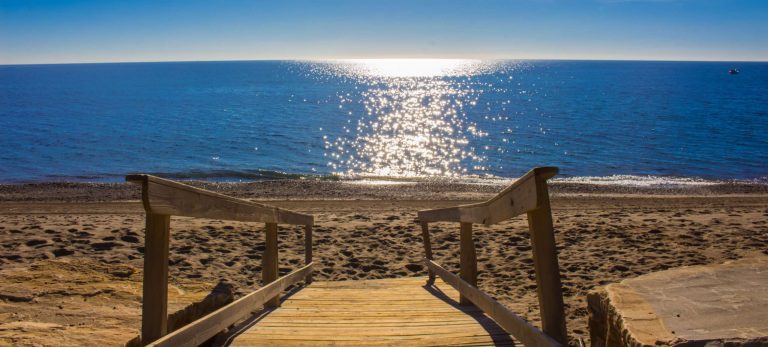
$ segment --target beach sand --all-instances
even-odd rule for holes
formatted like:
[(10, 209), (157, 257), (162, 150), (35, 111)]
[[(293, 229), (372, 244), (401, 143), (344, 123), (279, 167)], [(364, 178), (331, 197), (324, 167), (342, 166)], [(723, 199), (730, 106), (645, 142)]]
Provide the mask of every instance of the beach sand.
[[(84, 293), (82, 288), (99, 283), (136, 285), (141, 279), (144, 214), (139, 200), (139, 187), (127, 184), (91, 184), (49, 183), (0, 186), (0, 344), (50, 343), (63, 336), (108, 331), (115, 337), (106, 342), (117, 345), (138, 333), (140, 297), (134, 288), (130, 295), (111, 290)], [(679, 266), (718, 263), (728, 260), (768, 254), (768, 195), (765, 186), (736, 184), (673, 188), (637, 188), (555, 184), (551, 188), (553, 213), (566, 306), (569, 335), (588, 341), (586, 295), (592, 288), (638, 275)], [(195, 183), (202, 187), (315, 215), (314, 241), (315, 279), (336, 281), (425, 275), (421, 234), (415, 211), (472, 202), (489, 198), (503, 186), (443, 183), (361, 184), (327, 181), (295, 181), (233, 184)], [(210, 288), (223, 279), (233, 285), (238, 296), (260, 287), (261, 256), (264, 250), (263, 225), (258, 224), (173, 217), (171, 223), (170, 282), (178, 288)], [(475, 226), (480, 288), (538, 326), (538, 308), (528, 232), (524, 216), (491, 227)], [(451, 271), (458, 273), (458, 225), (438, 222), (431, 227), (435, 259)], [(279, 231), (281, 275), (303, 265), (303, 228), (282, 226)], [(49, 281), (35, 280), (35, 276), (22, 276), (43, 269)], [(125, 307), (112, 315), (104, 307)], [(43, 290), (54, 283), (61, 284), (54, 290)], [(94, 316), (109, 317), (95, 323)], [(94, 275), (81, 276), (86, 269)], [(94, 346), (105, 342), (93, 339)]]

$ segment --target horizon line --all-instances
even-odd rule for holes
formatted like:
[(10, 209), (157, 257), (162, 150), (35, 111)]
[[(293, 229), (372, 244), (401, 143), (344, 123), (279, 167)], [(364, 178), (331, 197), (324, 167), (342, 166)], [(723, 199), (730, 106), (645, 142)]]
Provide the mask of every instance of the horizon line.
[(84, 65), (107, 64), (130, 64), (153, 63), (203, 63), (226, 62), (292, 61), (331, 61), (354, 60), (472, 60), (495, 61), (614, 61), (637, 62), (702, 62), (743, 63), (767, 63), (768, 60), (722, 60), (702, 59), (698, 60), (680, 59), (620, 59), (598, 58), (593, 59), (575, 58), (451, 58), (419, 57), (379, 58), (368, 57), (364, 58), (277, 58), (237, 59), (195, 60), (168, 60), (102, 61), (68, 62), (38, 63), (0, 63), (0, 66), (26, 66), (49, 65)]

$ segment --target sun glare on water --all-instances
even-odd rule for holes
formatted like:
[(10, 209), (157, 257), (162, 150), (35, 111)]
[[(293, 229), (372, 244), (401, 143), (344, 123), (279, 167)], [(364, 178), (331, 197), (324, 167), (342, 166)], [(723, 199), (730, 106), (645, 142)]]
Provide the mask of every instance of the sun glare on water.
[(348, 68), (363, 75), (375, 77), (428, 77), (458, 75), (468, 74), (479, 61), (462, 59), (356, 59), (352, 60), (343, 60), (342, 62), (349, 65)]
[(472, 80), (473, 75), (489, 69), (489, 65), (473, 60), (445, 59), (361, 59), (330, 62), (322, 65), (323, 72), (338, 76), (352, 77), (357, 82), (354, 92), (339, 92), (339, 110), (347, 115), (347, 124), (342, 125), (342, 135), (325, 140), (326, 155), (330, 158), (328, 165), (338, 174), (352, 176), (405, 177), (453, 177), (467, 175), (467, 163), (478, 163), (483, 161), (468, 144), (471, 137), (481, 137), (486, 135), (467, 119), (465, 109), (475, 104), (482, 90)]

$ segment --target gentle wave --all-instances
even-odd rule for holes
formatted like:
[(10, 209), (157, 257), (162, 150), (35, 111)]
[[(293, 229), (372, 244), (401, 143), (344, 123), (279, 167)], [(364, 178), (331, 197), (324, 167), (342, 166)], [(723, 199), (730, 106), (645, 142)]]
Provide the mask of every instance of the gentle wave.
[(172, 179), (187, 180), (202, 180), (225, 181), (258, 181), (271, 180), (294, 179), (340, 180), (340, 177), (335, 175), (323, 175), (301, 174), (267, 170), (213, 170), (209, 171), (196, 170), (184, 172), (157, 172), (148, 174)]
[[(304, 174), (265, 170), (193, 170), (180, 172), (146, 172), (149, 174), (169, 179), (188, 181), (201, 181), (239, 183), (290, 180), (336, 181), (344, 184), (377, 186), (392, 185), (407, 185), (425, 183), (452, 184), (486, 186), (505, 186), (515, 181), (518, 177), (474, 176), (442, 177), (438, 176), (407, 177), (318, 174)], [(577, 176), (553, 178), (549, 181), (555, 185), (580, 185), (589, 186), (672, 189), (702, 187), (731, 184), (768, 186), (768, 177), (762, 177), (754, 179), (708, 179), (696, 177), (680, 177), (645, 175), (611, 175), (607, 176)], [(4, 183), (65, 182), (122, 182), (124, 175), (120, 174), (105, 174), (94, 175), (80, 175), (74, 176), (52, 175), (40, 180), (9, 181)]]
[(761, 184), (768, 185), (768, 177), (749, 180), (714, 180), (691, 177), (670, 177), (646, 175), (612, 175), (610, 176), (591, 176), (575, 177), (557, 178), (550, 180), (554, 183), (571, 183), (602, 186), (650, 187), (672, 187), (676, 188), (683, 187), (692, 187), (709, 186), (721, 184)]
[[(477, 176), (441, 177), (437, 176), (409, 177), (342, 175), (299, 174), (265, 170), (213, 170), (211, 171), (196, 171), (169, 173), (150, 173), (157, 176), (182, 180), (204, 180), (230, 182), (240, 182), (296, 179), (303, 180), (314, 180), (337, 181), (350, 184), (373, 185), (389, 185), (423, 183), (447, 183), (477, 185), (506, 185), (515, 181), (518, 177)], [(696, 177), (682, 177), (643, 175), (612, 175), (608, 176), (578, 176), (554, 178), (549, 181), (555, 184), (578, 184), (600, 186), (610, 186), (662, 188), (700, 187), (727, 184), (745, 184), (768, 185), (768, 177), (745, 180), (738, 180), (708, 179)]]

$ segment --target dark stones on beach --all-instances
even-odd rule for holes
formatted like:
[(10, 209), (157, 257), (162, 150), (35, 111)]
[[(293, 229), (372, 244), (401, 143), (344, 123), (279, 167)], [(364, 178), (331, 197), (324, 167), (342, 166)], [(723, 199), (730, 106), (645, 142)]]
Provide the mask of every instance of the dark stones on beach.
[(131, 276), (134, 272), (133, 268), (127, 267), (121, 267), (121, 268), (110, 270), (110, 274), (116, 277), (123, 278), (127, 278)]
[(8, 294), (4, 293), (0, 293), (0, 300), (4, 301), (17, 302), (30, 302), (34, 299), (34, 295), (24, 295), (24, 296)]

